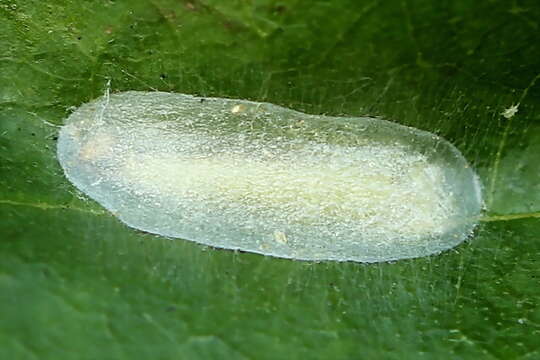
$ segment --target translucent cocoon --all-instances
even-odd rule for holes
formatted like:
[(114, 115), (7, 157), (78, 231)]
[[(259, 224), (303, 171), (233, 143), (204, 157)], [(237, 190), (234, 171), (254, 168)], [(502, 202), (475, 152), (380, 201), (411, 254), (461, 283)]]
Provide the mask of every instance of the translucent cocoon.
[(476, 175), (455, 147), (436, 135), (383, 120), (363, 117), (336, 117), (309, 115), (271, 104), (220, 98), (202, 98), (181, 94), (158, 92), (125, 92), (101, 98), (81, 106), (67, 120), (58, 138), (58, 158), (67, 176), (75, 186), (109, 210), (122, 221), (133, 228), (170, 237), (177, 237), (220, 248), (235, 249), (292, 259), (376, 262), (430, 255), (455, 246), (471, 234), (481, 207), (480, 187)]

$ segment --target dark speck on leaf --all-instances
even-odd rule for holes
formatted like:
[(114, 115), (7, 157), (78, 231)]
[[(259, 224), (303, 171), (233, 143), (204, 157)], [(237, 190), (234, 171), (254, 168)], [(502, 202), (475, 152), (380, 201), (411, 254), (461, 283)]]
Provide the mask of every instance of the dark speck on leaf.
[(449, 64), (444, 64), (446, 65), (441, 66), (440, 70), (442, 74), (446, 75), (447, 76), (453, 76), (457, 74), (459, 70), (459, 69), (457, 66)]
[(287, 9), (287, 7), (283, 5), (278, 5), (273, 8), (273, 12), (277, 14), (283, 14)]

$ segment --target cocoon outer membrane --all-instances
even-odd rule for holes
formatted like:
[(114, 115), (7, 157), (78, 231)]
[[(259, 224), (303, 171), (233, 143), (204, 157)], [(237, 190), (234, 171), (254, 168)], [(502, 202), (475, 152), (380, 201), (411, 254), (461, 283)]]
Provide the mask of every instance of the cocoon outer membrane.
[(470, 235), (481, 210), (482, 201), (477, 176), (457, 149), (447, 141), (431, 133), (375, 118), (309, 115), (271, 104), (220, 98), (202, 98), (176, 93), (130, 91), (103, 97), (81, 106), (70, 115), (60, 132), (57, 151), (59, 160), (68, 178), (76, 187), (110, 211), (128, 226), (164, 236), (186, 239), (220, 248), (235, 249), (292, 259), (376, 262), (429, 255), (454, 247)]

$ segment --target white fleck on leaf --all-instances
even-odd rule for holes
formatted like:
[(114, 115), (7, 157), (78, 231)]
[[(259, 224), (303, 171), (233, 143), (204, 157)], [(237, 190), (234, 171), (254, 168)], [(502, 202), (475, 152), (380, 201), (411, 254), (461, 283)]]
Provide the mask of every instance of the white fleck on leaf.
[(519, 104), (515, 104), (517, 105), (512, 105), (508, 108), (504, 110), (501, 114), (501, 115), (507, 119), (509, 119), (515, 116), (519, 109)]

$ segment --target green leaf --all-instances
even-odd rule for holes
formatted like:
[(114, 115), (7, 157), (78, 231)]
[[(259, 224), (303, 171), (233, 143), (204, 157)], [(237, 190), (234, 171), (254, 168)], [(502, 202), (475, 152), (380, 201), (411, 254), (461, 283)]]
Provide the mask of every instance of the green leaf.
[[(537, 1), (326, 0), (260, 0), (246, 1), (188, 0), (20, 1), (0, 0), (0, 357), (4, 359), (281, 359), (365, 359), (444, 358), (469, 359), (532, 359), (540, 357), (539, 259), (540, 245), (540, 6)], [(337, 115), (374, 115), (440, 134), (457, 146), (481, 175), (487, 211), (472, 240), (438, 256), (378, 264), (301, 262), (208, 248), (188, 241), (167, 239), (134, 231), (76, 191), (63, 175), (54, 153), (58, 128), (73, 108), (103, 94), (110, 81), (110, 91), (154, 90), (265, 101), (307, 112)], [(517, 105), (515, 116), (506, 110)]]

